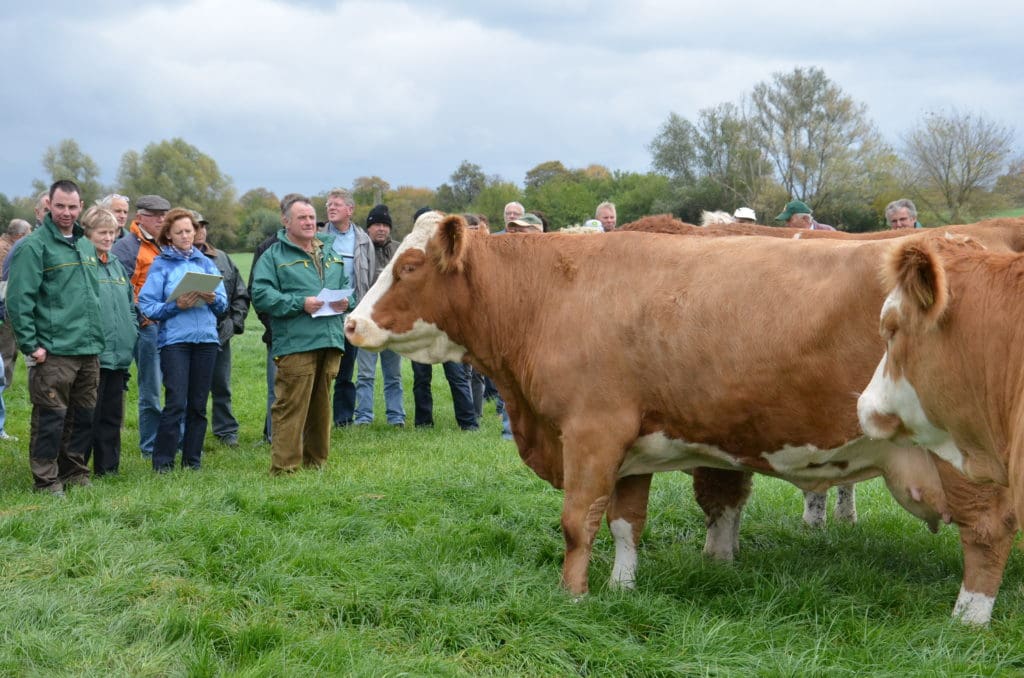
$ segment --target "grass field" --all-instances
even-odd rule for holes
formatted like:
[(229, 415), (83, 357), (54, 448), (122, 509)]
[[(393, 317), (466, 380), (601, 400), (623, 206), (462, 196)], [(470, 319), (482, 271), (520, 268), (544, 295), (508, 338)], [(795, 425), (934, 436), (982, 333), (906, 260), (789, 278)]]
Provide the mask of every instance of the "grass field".
[[(503, 441), (492, 404), (478, 433), (459, 432), (439, 367), (434, 379), (436, 429), (373, 427), (334, 431), (331, 458), (325, 470), (271, 479), (268, 448), (259, 444), (263, 413), (263, 350), (255, 319), (235, 344), (235, 410), (242, 424), (241, 447), (227, 450), (208, 438), (202, 471), (155, 476), (138, 455), (133, 389), (125, 428), (122, 472), (59, 500), (31, 493), (24, 367), (7, 393), (8, 429), (22, 441), (0, 445), (0, 676), (315, 676), (505, 676), (868, 675), (881, 676), (1012, 675), (1024, 673), (1024, 605), (1021, 554), (1013, 554), (991, 628), (971, 630), (949, 620), (962, 576), (958, 538), (949, 526), (935, 536), (895, 505), (877, 480), (858, 486), (861, 523), (814, 530), (801, 525), (801, 493), (782, 481), (759, 477), (742, 523), (740, 560), (727, 566), (702, 559), (703, 521), (686, 474), (660, 474), (653, 483), (650, 520), (642, 542), (637, 591), (620, 593), (607, 588), (614, 548), (605, 528), (594, 549), (589, 596), (576, 603), (558, 587), (563, 546), (559, 525), (561, 496), (522, 465), (512, 443)], [(407, 412), (412, 405), (406, 364)]]

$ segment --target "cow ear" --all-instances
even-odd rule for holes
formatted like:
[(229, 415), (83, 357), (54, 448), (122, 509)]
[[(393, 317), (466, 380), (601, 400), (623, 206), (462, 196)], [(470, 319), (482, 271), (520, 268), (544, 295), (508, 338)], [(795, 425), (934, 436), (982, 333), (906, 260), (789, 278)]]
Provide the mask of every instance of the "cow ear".
[(463, 266), (465, 249), (467, 245), (468, 232), (465, 221), (461, 215), (448, 215), (440, 223), (432, 241), (436, 246), (433, 252), (434, 258), (440, 272), (445, 274), (450, 273), (461, 273)]
[(889, 268), (891, 287), (900, 289), (906, 300), (929, 320), (935, 321), (945, 312), (948, 302), (948, 293), (946, 283), (946, 273), (941, 259), (930, 242), (922, 239), (903, 244), (896, 248), (891, 258)]

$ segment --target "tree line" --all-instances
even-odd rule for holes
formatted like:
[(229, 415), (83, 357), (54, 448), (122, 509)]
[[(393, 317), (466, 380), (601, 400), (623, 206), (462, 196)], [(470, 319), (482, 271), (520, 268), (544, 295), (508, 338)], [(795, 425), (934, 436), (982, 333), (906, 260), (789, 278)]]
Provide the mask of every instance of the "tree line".
[[(754, 207), (761, 223), (768, 223), (787, 201), (797, 197), (812, 206), (819, 220), (853, 232), (886, 228), (882, 212), (889, 201), (906, 196), (917, 202), (924, 224), (964, 223), (1004, 208), (1024, 206), (1024, 158), (1013, 157), (1014, 131), (977, 113), (930, 111), (895, 143), (886, 142), (869, 117), (866, 106), (853, 100), (818, 67), (777, 73), (736, 100), (701, 110), (692, 121), (672, 111), (648, 146), (653, 172), (641, 173), (613, 170), (598, 164), (570, 169), (557, 159), (543, 162), (526, 172), (521, 185), (496, 175), (489, 175), (477, 164), (465, 159), (442, 185), (432, 188), (391, 185), (380, 176), (358, 177), (350, 184), (357, 203), (355, 221), (360, 224), (373, 204), (387, 202), (394, 220), (394, 237), (399, 240), (410, 230), (413, 213), (424, 204), (447, 211), (483, 213), (495, 228), (500, 227), (504, 204), (515, 199), (544, 214), (555, 229), (592, 218), (595, 206), (606, 199), (617, 204), (620, 224), (650, 214), (671, 213), (685, 221), (698, 222), (702, 211)], [(215, 226), (216, 245), (232, 250), (250, 249), (280, 226), (278, 196), (262, 186), (238, 195), (231, 178), (221, 172), (215, 160), (181, 138), (151, 143), (140, 152), (128, 151), (122, 157), (114, 186), (103, 186), (98, 165), (70, 138), (45, 150), (41, 162), (47, 178), (33, 181), (34, 195), (12, 198), (0, 194), (0, 219), (31, 218), (36, 195), (58, 178), (72, 178), (80, 184), (86, 204), (112, 191), (135, 197), (156, 192), (177, 205), (200, 211)], [(324, 215), (326, 192), (312, 197), (319, 215)]]

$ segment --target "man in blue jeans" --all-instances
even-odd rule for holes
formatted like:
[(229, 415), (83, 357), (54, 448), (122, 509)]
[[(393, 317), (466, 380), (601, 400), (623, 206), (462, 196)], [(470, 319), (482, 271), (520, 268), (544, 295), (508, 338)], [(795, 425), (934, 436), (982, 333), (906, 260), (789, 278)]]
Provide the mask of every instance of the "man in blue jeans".
[[(152, 262), (161, 252), (156, 240), (165, 213), (170, 210), (170, 202), (158, 195), (143, 195), (136, 202), (136, 217), (129, 228), (129, 234), (116, 241), (111, 250), (124, 267), (132, 283), (137, 300), (138, 294), (145, 282)], [(157, 344), (158, 326), (154, 321), (140, 316), (139, 340), (136, 347), (135, 358), (137, 370), (139, 443), (142, 455), (148, 458), (152, 455), (161, 414), (162, 378)]]
[[(328, 221), (319, 229), (321, 233), (335, 236), (332, 247), (343, 258), (346, 277), (355, 290), (356, 303), (368, 292), (375, 267), (373, 247), (366, 232), (350, 220), (356, 206), (351, 193), (345, 189), (335, 188), (328, 192), (326, 203)], [(345, 338), (343, 354), (334, 386), (333, 403), (334, 426), (348, 426), (353, 422), (356, 394), (353, 376), (359, 350)]]
[[(374, 416), (374, 389), (377, 361), (379, 356), (384, 383), (383, 388), (384, 393), (387, 423), (393, 426), (405, 426), (401, 372), (401, 357), (393, 351), (385, 350), (379, 353), (368, 351), (359, 351), (357, 356), (358, 372), (356, 387), (355, 425), (372, 424)], [(387, 265), (400, 244), (391, 238), (392, 221), (387, 205), (380, 204), (373, 207), (366, 218), (366, 230), (373, 245), (375, 260), (375, 271), (370, 281), (372, 287), (381, 272)]]

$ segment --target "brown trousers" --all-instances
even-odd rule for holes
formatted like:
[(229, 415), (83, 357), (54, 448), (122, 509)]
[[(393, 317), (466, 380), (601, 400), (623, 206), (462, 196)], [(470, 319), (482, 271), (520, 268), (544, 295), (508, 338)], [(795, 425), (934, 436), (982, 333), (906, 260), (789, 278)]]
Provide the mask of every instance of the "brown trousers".
[(29, 448), (30, 464), (36, 488), (41, 489), (57, 486), (76, 476), (89, 476), (85, 455), (91, 443), (92, 423), (99, 380), (99, 364), (97, 356), (66, 356), (48, 355), (45, 361), (29, 368), (29, 395), (33, 406)]
[(275, 359), (277, 370), (274, 386), (275, 400), (271, 409), (272, 427), (272, 456), (271, 473), (276, 474), (294, 471), (300, 466), (318, 468), (327, 462), (332, 422), (331, 388), (338, 371), (342, 352), (334, 347), (282, 356)]

